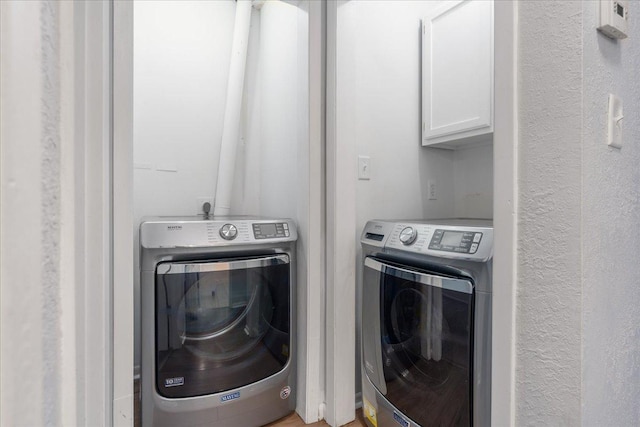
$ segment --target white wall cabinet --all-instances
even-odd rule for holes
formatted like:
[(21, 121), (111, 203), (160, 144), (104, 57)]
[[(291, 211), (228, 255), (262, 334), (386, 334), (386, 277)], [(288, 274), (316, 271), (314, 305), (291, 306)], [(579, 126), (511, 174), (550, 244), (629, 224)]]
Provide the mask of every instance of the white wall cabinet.
[(455, 148), (473, 143), (490, 140), (493, 129), (493, 69), (494, 63), (493, 44), (494, 40), (493, 19), (493, 0), (466, 0), (464, 1), (446, 1), (423, 19), (422, 32), (422, 145), (446, 148)]

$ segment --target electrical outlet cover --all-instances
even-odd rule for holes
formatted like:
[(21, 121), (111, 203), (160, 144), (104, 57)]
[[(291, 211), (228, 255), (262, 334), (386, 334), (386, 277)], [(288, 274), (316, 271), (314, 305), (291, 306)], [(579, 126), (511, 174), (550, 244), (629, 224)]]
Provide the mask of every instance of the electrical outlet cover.
[(428, 200), (437, 200), (437, 189), (435, 180), (428, 180), (427, 184), (428, 186)]

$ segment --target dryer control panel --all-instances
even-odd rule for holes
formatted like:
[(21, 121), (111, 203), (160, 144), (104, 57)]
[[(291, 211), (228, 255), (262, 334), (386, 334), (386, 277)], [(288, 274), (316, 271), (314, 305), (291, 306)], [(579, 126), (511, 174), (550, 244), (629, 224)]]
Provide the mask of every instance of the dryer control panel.
[(493, 228), (491, 222), (487, 220), (434, 220), (433, 222), (427, 221), (411, 221), (407, 222), (383, 221), (369, 221), (365, 227), (361, 240), (368, 245), (428, 255), (443, 258), (461, 259), (479, 261), (485, 261), (491, 258), (493, 254)]

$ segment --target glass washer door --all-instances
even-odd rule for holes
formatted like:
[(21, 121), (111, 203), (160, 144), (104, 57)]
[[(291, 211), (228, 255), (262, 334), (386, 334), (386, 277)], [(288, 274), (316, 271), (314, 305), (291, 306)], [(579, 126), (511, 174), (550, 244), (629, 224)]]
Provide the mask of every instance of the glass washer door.
[(212, 260), (201, 262), (175, 262), (159, 263), (156, 272), (155, 294), (156, 352), (156, 389), (161, 396), (172, 398), (190, 397), (228, 391), (266, 378), (284, 369), (289, 359), (290, 347), (290, 263), (288, 255), (281, 254), (257, 258)]
[[(366, 375), (388, 401), (405, 415), (421, 426), (471, 426), (473, 321), (474, 296), (472, 283), (468, 279), (448, 277), (424, 271), (413, 270), (384, 261), (369, 257), (365, 261), (363, 294), (363, 347)], [(375, 292), (377, 298), (368, 298), (367, 294)], [(366, 330), (375, 331), (376, 337)]]

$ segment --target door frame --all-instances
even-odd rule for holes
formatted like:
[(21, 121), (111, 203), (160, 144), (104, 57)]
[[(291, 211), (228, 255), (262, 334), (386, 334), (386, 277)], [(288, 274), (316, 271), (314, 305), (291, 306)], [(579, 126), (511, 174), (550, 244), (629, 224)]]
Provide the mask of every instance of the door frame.
[(494, 62), (494, 192), (494, 249), (493, 282), (492, 333), (492, 426), (515, 425), (515, 371), (517, 264), (518, 154), (518, 124), (517, 57), (518, 1), (495, 1), (494, 6)]
[(133, 2), (111, 1), (113, 5), (111, 34), (112, 40), (112, 135), (112, 205), (112, 266), (113, 272), (111, 313), (112, 317), (112, 373), (113, 413), (112, 417), (114, 425), (133, 425), (134, 417), (134, 392), (133, 388), (134, 372), (134, 285), (133, 276), (134, 272), (133, 217)]

